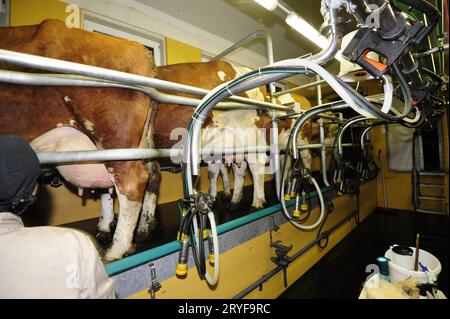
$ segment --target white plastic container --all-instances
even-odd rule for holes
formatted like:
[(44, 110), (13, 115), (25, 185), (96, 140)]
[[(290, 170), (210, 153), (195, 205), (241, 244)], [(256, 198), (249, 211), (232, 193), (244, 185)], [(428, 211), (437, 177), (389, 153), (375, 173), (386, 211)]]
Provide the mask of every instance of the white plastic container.
[[(387, 250), (384, 256), (390, 260), (389, 265), (390, 279), (392, 283), (394, 283), (405, 280), (412, 277), (417, 278), (422, 283), (428, 283), (428, 275), (426, 272), (420, 271), (415, 272), (415, 271), (404, 268), (399, 265), (392, 262), (395, 258), (392, 248), (396, 246), (392, 246), (389, 250)], [(426, 251), (419, 249), (419, 261), (422, 265), (426, 266), (433, 276), (436, 282), (442, 268), (440, 261), (434, 256)], [(414, 247), (410, 247), (414, 253), (411, 257), (414, 261), (416, 248)]]
[(390, 258), (390, 261), (394, 264), (398, 266), (407, 270), (414, 270), (414, 257), (415, 251), (409, 247), (400, 245), (398, 246), (392, 246), (391, 248), (392, 254), (392, 258)]

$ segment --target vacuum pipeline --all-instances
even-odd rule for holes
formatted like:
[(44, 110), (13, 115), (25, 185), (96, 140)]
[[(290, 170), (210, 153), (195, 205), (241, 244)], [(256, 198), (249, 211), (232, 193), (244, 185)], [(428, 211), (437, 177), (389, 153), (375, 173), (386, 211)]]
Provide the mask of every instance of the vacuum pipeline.
[(449, 45), (448, 43), (441, 47), (435, 47), (427, 51), (423, 52), (415, 53), (414, 56), (418, 58), (423, 57), (434, 54), (440, 52), (444, 52), (449, 50)]

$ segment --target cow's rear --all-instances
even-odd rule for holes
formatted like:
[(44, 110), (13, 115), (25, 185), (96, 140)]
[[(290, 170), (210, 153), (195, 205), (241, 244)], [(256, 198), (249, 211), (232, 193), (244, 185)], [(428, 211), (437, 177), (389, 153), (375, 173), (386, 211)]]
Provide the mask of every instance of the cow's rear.
[[(67, 126), (75, 128), (88, 137), (98, 149), (133, 148), (147, 146), (151, 141), (146, 140), (146, 129), (144, 124), (149, 113), (151, 101), (149, 97), (141, 93), (123, 89), (48, 87), (28, 87), (0, 84), (0, 134), (17, 134), (23, 136), (30, 142), (55, 128)], [(59, 59), (126, 72), (149, 77), (155, 76), (155, 69), (152, 55), (146, 48), (137, 43), (77, 29), (69, 29), (61, 22), (54, 20), (47, 20), (36, 26), (8, 28), (0, 29), (0, 48), (15, 51)], [(106, 163), (106, 167), (117, 192), (120, 204), (120, 211), (118, 224), (111, 249), (106, 253), (109, 260), (121, 258), (131, 247), (133, 232), (141, 209), (149, 175), (143, 161)], [(158, 173), (154, 165), (149, 165), (155, 169), (154, 175)], [(155, 205), (145, 205), (151, 209)], [(151, 211), (144, 214), (152, 215)], [(150, 193), (147, 198), (152, 198)]]

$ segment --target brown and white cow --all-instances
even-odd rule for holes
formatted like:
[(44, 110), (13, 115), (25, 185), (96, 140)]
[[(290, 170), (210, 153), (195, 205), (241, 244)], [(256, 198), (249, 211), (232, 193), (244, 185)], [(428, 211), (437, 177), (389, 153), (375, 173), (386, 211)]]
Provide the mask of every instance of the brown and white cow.
[[(202, 134), (202, 147), (207, 148), (224, 148), (257, 146), (266, 146), (270, 141), (271, 117), (265, 112), (253, 109), (250, 106), (248, 110), (213, 110), (206, 121)], [(267, 155), (264, 153), (229, 156), (225, 156), (225, 165), (221, 159), (208, 162), (208, 171), (211, 185), (210, 192), (212, 196), (217, 196), (217, 181), (220, 174), (222, 176), (225, 196), (231, 196), (231, 187), (228, 177), (227, 165), (232, 166), (234, 174), (234, 187), (231, 201), (232, 207), (237, 207), (242, 199), (245, 175), (249, 167), (252, 174), (254, 189), (252, 206), (256, 208), (262, 208), (265, 202), (264, 183), (265, 166), (268, 161)], [(249, 68), (237, 66), (225, 61), (216, 61), (203, 63), (187, 63), (158, 67), (158, 77), (164, 80), (207, 89), (212, 89), (223, 83), (234, 79), (251, 71)], [(175, 105), (161, 104), (156, 116), (154, 141), (156, 148), (168, 148), (173, 146), (174, 140), (179, 138), (178, 134), (174, 134), (174, 128), (186, 128), (194, 113), (194, 109)], [(280, 148), (286, 147), (291, 127), (295, 123), (291, 120), (282, 120), (279, 129)], [(255, 100), (267, 101), (265, 88), (258, 88), (241, 95)], [(310, 123), (299, 135), (299, 143), (306, 144), (312, 137), (312, 127)], [(311, 154), (310, 150), (303, 150), (301, 156), (306, 167), (311, 168)], [(289, 94), (280, 98), (279, 103), (289, 105), (294, 109), (295, 101)], [(286, 115), (286, 113), (275, 112), (279, 115)], [(190, 95), (178, 94), (190, 97)]]
[[(48, 87), (29, 87), (0, 84), (0, 134), (18, 134), (34, 145), (37, 151), (51, 151), (62, 150), (58, 145), (64, 145), (64, 141), (71, 134), (79, 149), (104, 149), (150, 147), (147, 138), (147, 128), (144, 124), (149, 116), (152, 102), (148, 96), (134, 91), (119, 89)], [(39, 25), (23, 27), (0, 28), (0, 48), (10, 50), (112, 69), (149, 77), (156, 76), (152, 54), (140, 44), (78, 29), (69, 29), (61, 22), (54, 20), (46, 20)], [(133, 234), (142, 207), (142, 216), (154, 216), (149, 210), (154, 209), (159, 175), (157, 167), (153, 162), (146, 166), (142, 160), (128, 162), (112, 162), (105, 164), (106, 170), (100, 173), (104, 186), (88, 181), (88, 185), (80, 185), (87, 181), (83, 178), (75, 178), (80, 187), (115, 186), (120, 206), (119, 218), (112, 244), (105, 257), (108, 261), (121, 258), (132, 249)], [(78, 167), (78, 172), (88, 172), (88, 166)], [(78, 133), (68, 132), (68, 128), (76, 129)], [(105, 177), (106, 171), (110, 179), (111, 185)], [(145, 195), (147, 204), (141, 207)], [(84, 144), (87, 140), (94, 142), (89, 145)], [(12, 68), (4, 65), (0, 68)], [(111, 221), (103, 221), (106, 225)]]
[[(202, 135), (202, 147), (207, 148), (227, 148), (248, 146), (249, 140), (253, 141), (252, 146), (258, 143), (266, 146), (265, 136), (261, 136), (258, 131), (257, 122), (260, 112), (249, 107), (249, 109), (223, 110), (214, 110), (205, 123)], [(225, 82), (230, 81), (250, 71), (250, 69), (239, 67), (224, 61), (216, 61), (204, 63), (187, 63), (158, 67), (158, 77), (164, 80), (198, 87), (206, 89), (212, 89)], [(171, 105), (161, 104), (156, 116), (154, 141), (156, 148), (170, 148), (178, 137), (173, 135), (173, 128), (186, 128), (194, 113), (194, 108), (181, 107), (177, 105)], [(241, 176), (245, 173), (248, 163), (254, 179), (254, 191), (253, 206), (258, 208), (263, 207), (265, 201), (264, 192), (264, 176), (259, 173), (265, 165), (265, 155), (255, 154), (248, 154), (240, 157), (226, 156), (225, 161), (232, 166), (236, 176)], [(211, 182), (210, 192), (214, 197), (217, 193), (216, 181), (221, 169), (225, 173), (221, 159), (208, 161), (208, 169)], [(248, 98), (261, 101), (265, 101), (265, 91), (261, 89), (254, 89), (242, 95)], [(226, 192), (227, 196), (231, 196), (228, 175), (223, 173)], [(235, 177), (235, 189), (243, 188), (243, 180)], [(241, 199), (233, 195), (232, 202), (237, 204)], [(238, 129), (241, 134), (234, 134)], [(167, 125), (168, 121), (172, 125)]]

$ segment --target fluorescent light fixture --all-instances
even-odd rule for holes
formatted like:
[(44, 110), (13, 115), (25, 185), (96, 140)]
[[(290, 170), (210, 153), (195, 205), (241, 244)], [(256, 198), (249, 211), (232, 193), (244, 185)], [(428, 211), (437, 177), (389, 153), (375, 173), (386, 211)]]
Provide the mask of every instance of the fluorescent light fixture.
[(272, 11), (276, 9), (278, 5), (278, 0), (253, 0), (265, 8), (270, 11)]
[(295, 13), (291, 12), (286, 19), (286, 23), (290, 26), (295, 30), (314, 43), (323, 49), (327, 48), (329, 45), (329, 41), (325, 37), (321, 35), (319, 31), (315, 29), (312, 25), (307, 22), (302, 18)]

